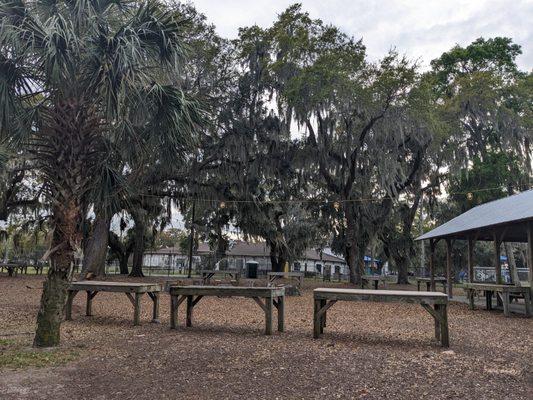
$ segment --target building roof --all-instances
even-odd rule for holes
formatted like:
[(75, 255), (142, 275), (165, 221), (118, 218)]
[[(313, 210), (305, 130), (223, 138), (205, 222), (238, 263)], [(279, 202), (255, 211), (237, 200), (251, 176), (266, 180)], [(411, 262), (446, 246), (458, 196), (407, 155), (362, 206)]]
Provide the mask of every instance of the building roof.
[(478, 240), (493, 240), (493, 235), (495, 230), (499, 230), (505, 241), (522, 242), (527, 242), (526, 221), (533, 220), (533, 190), (529, 190), (518, 194), (483, 204), (475, 207), (440, 226), (420, 236), (415, 240), (446, 238), (467, 239), (469, 236), (474, 237)]
[[(265, 242), (253, 243), (241, 241), (236, 241), (231, 244), (229, 249), (226, 252), (226, 256), (242, 257), (270, 257), (270, 251), (268, 246)], [(320, 252), (314, 249), (307, 249), (300, 259), (328, 262), (341, 263), (345, 263), (345, 260), (339, 257), (323, 252), (320, 255)], [(179, 247), (169, 247), (161, 249), (145, 251), (146, 254), (176, 255), (187, 255), (187, 252), (183, 253)], [(207, 254), (211, 252), (207, 243), (200, 243), (195, 255), (200, 255)]]

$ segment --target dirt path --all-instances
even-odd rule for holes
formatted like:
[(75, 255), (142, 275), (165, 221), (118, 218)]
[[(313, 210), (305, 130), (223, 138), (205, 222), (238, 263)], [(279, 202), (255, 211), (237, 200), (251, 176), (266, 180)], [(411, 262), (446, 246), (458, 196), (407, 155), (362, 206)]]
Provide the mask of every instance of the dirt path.
[[(83, 317), (83, 295), (75, 299), (74, 320), (63, 325), (62, 351), (76, 350), (80, 353), (77, 359), (62, 366), (1, 371), (0, 399), (191, 399), (244, 399), (363, 398), (368, 399), (409, 398), (526, 399), (532, 395), (533, 320), (520, 317), (506, 318), (498, 312), (470, 311), (463, 304), (452, 304), (449, 315), (451, 351), (443, 351), (432, 337), (433, 325), (431, 317), (417, 305), (369, 303), (339, 303), (329, 311), (327, 333), (319, 340), (312, 340), (312, 293), (306, 289), (303, 296), (287, 298), (286, 333), (267, 337), (263, 335), (263, 316), (256, 304), (246, 299), (204, 299), (195, 309), (195, 327), (170, 331), (168, 327), (168, 295), (162, 298), (162, 324), (149, 324), (150, 303), (145, 299), (142, 327), (131, 326), (132, 309), (127, 297), (116, 294), (105, 294), (94, 299), (94, 317)], [(39, 277), (6, 278), (0, 275), (0, 334), (31, 331), (39, 297)]]

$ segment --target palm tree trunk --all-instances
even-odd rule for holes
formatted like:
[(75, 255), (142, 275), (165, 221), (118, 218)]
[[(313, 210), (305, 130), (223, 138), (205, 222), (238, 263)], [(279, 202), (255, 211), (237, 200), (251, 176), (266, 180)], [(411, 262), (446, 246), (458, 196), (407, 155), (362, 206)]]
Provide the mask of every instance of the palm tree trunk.
[(144, 253), (145, 241), (146, 217), (146, 210), (140, 209), (132, 213), (135, 222), (134, 231), (134, 241), (135, 245), (134, 249), (132, 270), (129, 276), (136, 277), (143, 277), (144, 275), (142, 269), (143, 257)]
[(60, 324), (63, 318), (63, 313), (68, 286), (70, 282), (71, 270), (74, 260), (74, 252), (73, 243), (81, 243), (81, 238), (79, 227), (79, 222), (82, 216), (81, 207), (76, 200), (56, 204), (54, 211), (55, 226), (51, 246), (51, 263), (43, 289), (39, 311), (37, 317), (37, 327), (34, 339), (34, 347), (48, 347), (60, 345)]
[(104, 275), (105, 271), (105, 263), (107, 254), (109, 230), (111, 219), (105, 213), (101, 212), (96, 215), (93, 231), (85, 247), (84, 252), (83, 265), (81, 274), (81, 278), (84, 279), (92, 278)]

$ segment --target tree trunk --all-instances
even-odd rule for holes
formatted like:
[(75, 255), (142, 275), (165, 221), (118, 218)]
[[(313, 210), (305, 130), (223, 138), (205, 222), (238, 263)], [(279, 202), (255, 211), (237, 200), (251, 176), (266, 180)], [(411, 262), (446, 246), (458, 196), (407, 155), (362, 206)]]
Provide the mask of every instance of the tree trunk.
[(134, 243), (133, 261), (132, 270), (129, 276), (136, 277), (143, 277), (144, 275), (142, 269), (144, 251), (145, 243), (146, 215), (146, 211), (143, 209), (139, 209), (132, 213), (134, 220), (135, 224), (134, 229)]
[(131, 246), (127, 246), (123, 244), (118, 236), (114, 232), (108, 231), (108, 244), (111, 250), (111, 253), (119, 260), (120, 274), (126, 275), (129, 273), (128, 268), (128, 260), (131, 253)]
[(407, 258), (400, 256), (398, 257), (394, 257), (395, 262), (397, 269), (398, 274), (397, 277), (397, 284), (407, 284), (409, 283), (408, 279), (408, 275), (409, 261)]
[(351, 284), (357, 285), (361, 284), (362, 275), (364, 274), (364, 255), (368, 242), (363, 243), (363, 238), (359, 231), (355, 214), (351, 206), (347, 206), (345, 212), (345, 216), (347, 224), (346, 235), (346, 259), (349, 269), (349, 280)]
[(82, 218), (81, 208), (78, 202), (73, 200), (57, 205), (54, 210), (54, 219), (55, 223), (50, 252), (51, 262), (47, 277), (43, 287), (40, 306), (37, 317), (37, 327), (34, 339), (34, 347), (48, 347), (60, 345), (60, 324), (63, 318), (63, 313), (68, 285), (70, 280), (71, 270), (74, 260), (74, 243), (81, 243), (81, 234), (79, 228), (79, 223)]
[(105, 263), (107, 254), (109, 230), (111, 221), (111, 217), (108, 217), (105, 212), (97, 214), (94, 222), (92, 234), (88, 240), (84, 252), (83, 265), (81, 275), (81, 279), (91, 279), (105, 274)]

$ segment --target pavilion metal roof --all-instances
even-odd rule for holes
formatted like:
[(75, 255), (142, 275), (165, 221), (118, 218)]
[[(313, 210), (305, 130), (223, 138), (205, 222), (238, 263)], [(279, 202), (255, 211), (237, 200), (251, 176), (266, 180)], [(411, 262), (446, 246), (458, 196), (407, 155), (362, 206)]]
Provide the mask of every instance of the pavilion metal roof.
[(477, 206), (415, 239), (416, 240), (447, 238), (464, 239), (475, 236), (477, 240), (493, 240), (493, 234), (495, 230), (499, 231), (505, 241), (521, 242), (527, 242), (527, 234), (525, 221), (533, 220), (533, 189), (514, 195)]

